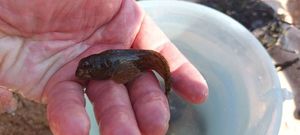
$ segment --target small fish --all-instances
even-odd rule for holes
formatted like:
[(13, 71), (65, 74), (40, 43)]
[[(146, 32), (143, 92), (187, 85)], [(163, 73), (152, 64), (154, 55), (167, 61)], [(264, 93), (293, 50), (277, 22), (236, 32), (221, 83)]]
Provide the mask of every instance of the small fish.
[(139, 76), (143, 71), (154, 70), (164, 79), (165, 83), (165, 93), (167, 96), (170, 91), (171, 85), (171, 78), (169, 66), (166, 60), (160, 53), (150, 50), (145, 50), (123, 49), (117, 49), (115, 50), (107, 50), (98, 54), (94, 54), (80, 60), (79, 64), (76, 71), (76, 76), (81, 79), (86, 80), (105, 80), (109, 79), (113, 80), (118, 83), (122, 83), (123, 84), (128, 82)]

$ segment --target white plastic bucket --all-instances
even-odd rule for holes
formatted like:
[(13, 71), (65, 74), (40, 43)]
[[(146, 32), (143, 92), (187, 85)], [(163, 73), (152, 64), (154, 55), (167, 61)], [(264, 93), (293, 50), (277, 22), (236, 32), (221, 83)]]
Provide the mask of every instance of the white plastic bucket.
[[(169, 135), (277, 135), (278, 133), (281, 120), (282, 104), (282, 100), (281, 90), (278, 78), (273, 65), (269, 56), (262, 46), (250, 32), (237, 22), (225, 15), (215, 10), (196, 4), (180, 1), (143, 1), (139, 3), (158, 25), (205, 77), (208, 83), (210, 92), (209, 97), (207, 102), (201, 105), (193, 105), (189, 104), (172, 94), (171, 99), (171, 117)], [(98, 135), (97, 123), (93, 122), (91, 134)], [(92, 112), (91, 106), (88, 105), (89, 112)]]

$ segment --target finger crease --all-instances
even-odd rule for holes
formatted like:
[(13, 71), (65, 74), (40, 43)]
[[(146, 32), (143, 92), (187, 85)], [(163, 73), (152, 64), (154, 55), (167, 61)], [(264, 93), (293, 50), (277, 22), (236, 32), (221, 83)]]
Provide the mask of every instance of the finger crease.
[(161, 92), (156, 91), (158, 92), (156, 92), (152, 91), (150, 92), (146, 92), (143, 94), (138, 97), (140, 98), (138, 98), (133, 101), (132, 100), (132, 105), (135, 109), (138, 103), (139, 104), (143, 104), (151, 102), (161, 102), (166, 103), (166, 99), (165, 98), (164, 99), (162, 95), (163, 93)]

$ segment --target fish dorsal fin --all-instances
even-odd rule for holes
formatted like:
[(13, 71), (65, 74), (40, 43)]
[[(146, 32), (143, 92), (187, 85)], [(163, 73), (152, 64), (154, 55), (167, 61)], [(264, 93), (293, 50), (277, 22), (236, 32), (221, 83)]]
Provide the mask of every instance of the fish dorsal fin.
[(137, 67), (131, 62), (121, 62), (114, 71), (112, 76), (112, 80), (116, 81), (115, 82), (124, 84), (132, 80), (138, 76), (140, 75), (141, 71), (138, 67)]

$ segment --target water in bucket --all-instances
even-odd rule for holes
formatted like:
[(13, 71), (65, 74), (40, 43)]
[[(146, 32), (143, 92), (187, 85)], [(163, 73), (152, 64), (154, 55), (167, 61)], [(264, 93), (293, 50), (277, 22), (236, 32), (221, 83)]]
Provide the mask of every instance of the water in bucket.
[[(182, 100), (173, 93), (171, 93), (170, 100), (171, 117), (168, 135), (278, 135), (281, 117), (282, 102), (281, 91), (278, 79), (270, 58), (260, 44), (251, 33), (238, 23), (227, 16), (212, 9), (202, 6), (181, 1), (144, 1), (139, 3), (172, 41), (197, 68), (203, 75), (207, 81), (209, 86), (209, 98), (204, 104), (198, 105), (192, 105)], [(98, 135), (97, 123), (93, 120), (91, 135)], [(90, 104), (86, 107), (91, 114), (92, 108)]]

